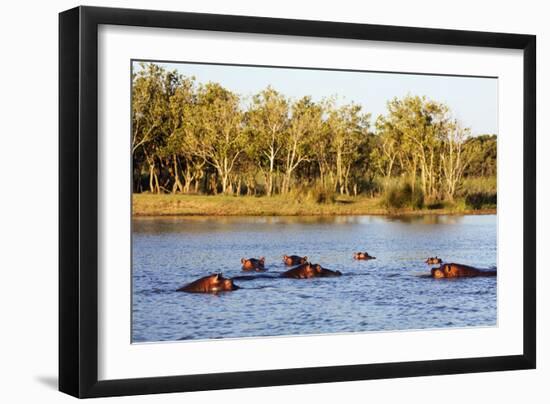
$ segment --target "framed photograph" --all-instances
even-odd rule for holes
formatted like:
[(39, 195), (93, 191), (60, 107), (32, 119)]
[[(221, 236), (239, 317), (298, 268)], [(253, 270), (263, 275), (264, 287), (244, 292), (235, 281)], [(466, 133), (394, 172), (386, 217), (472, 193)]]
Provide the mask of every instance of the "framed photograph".
[(536, 367), (535, 84), (536, 36), (315, 21), (157, 11), (79, 7), (59, 14), (60, 146), (59, 390), (79, 398), (525, 369)]

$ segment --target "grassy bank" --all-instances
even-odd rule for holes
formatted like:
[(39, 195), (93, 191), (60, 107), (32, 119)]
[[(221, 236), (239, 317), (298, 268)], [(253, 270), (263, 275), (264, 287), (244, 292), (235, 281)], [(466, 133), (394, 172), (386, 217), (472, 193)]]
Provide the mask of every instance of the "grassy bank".
[(468, 207), (464, 200), (459, 200), (455, 203), (440, 205), (414, 210), (410, 208), (398, 209), (391, 209), (385, 208), (382, 200), (378, 198), (360, 197), (337, 197), (335, 202), (325, 203), (320, 203), (310, 200), (298, 200), (291, 198), (279, 196), (270, 197), (234, 196), (179, 195), (165, 194), (134, 194), (132, 201), (134, 216), (294, 216), (317, 215), (366, 215), (441, 214), (495, 214), (497, 209), (483, 209), (475, 210)]

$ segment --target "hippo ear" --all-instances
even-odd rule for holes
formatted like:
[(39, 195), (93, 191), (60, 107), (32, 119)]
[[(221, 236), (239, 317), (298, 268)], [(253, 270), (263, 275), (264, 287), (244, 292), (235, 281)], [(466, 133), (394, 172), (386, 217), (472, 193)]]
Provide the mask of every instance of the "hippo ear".
[(217, 281), (219, 280), (220, 274), (218, 273), (214, 275), (214, 280)]
[(246, 258), (241, 258), (241, 263), (243, 263), (244, 264), (246, 260), (244, 259)]
[(306, 256), (304, 256), (304, 260), (307, 261), (308, 261), (308, 257)]

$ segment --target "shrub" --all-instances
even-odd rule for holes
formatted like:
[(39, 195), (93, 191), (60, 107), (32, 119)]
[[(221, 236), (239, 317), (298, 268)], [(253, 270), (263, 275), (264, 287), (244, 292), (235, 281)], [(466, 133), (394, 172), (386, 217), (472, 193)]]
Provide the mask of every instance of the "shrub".
[(475, 210), (480, 209), (495, 208), (497, 203), (497, 186), (496, 177), (472, 177), (466, 178), (462, 181), (458, 194), (464, 198), (466, 207)]
[(424, 205), (424, 195), (420, 187), (416, 183), (414, 189), (410, 183), (411, 182), (400, 180), (396, 181), (392, 180), (386, 183), (383, 195), (383, 203), (385, 207), (392, 209), (400, 209), (405, 208), (422, 209)]
[(315, 202), (319, 204), (328, 204), (336, 202), (336, 192), (333, 190), (319, 183), (317, 183), (310, 187), (307, 194), (308, 199)]
[(328, 204), (336, 202), (336, 192), (330, 188), (323, 185), (319, 181), (312, 184), (305, 184), (291, 188), (287, 196), (299, 203), (306, 202), (313, 202), (319, 204)]
[(463, 196), (465, 197), (471, 194), (482, 193), (492, 193), (497, 194), (497, 184), (496, 177), (467, 177), (462, 180), (457, 193), (457, 196)]
[(486, 208), (495, 208), (497, 203), (497, 193), (489, 193), (479, 192), (477, 193), (473, 193), (466, 196), (465, 201), (466, 205), (471, 208), (475, 210)]
[(372, 196), (381, 194), (384, 188), (383, 185), (385, 179), (378, 177), (364, 177), (356, 179), (357, 189), (359, 194), (367, 195), (372, 197)]

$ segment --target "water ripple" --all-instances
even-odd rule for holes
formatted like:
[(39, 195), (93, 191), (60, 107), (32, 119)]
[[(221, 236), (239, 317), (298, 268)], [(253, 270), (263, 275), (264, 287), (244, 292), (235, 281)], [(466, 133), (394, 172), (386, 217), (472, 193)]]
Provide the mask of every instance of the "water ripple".
[[(496, 216), (439, 217), (437, 221), (421, 217), (408, 220), (369, 216), (364, 217), (312, 218), (190, 218), (133, 220), (133, 280), (132, 337), (134, 342), (142, 342), (367, 331), (483, 326), (496, 325), (497, 278), (481, 278), (453, 280), (435, 280), (427, 277), (431, 268), (422, 263), (427, 256), (438, 255), (450, 261), (461, 262), (483, 268), (496, 268)], [(288, 269), (281, 261), (282, 254), (308, 255), (311, 261), (344, 273), (341, 277), (300, 280), (280, 278), (280, 274)], [(235, 283), (242, 288), (234, 292), (216, 294), (189, 294), (174, 291), (180, 286), (216, 271), (235, 278)], [(243, 273), (240, 268), (240, 257), (256, 257), (265, 255), (267, 272), (260, 274)], [(376, 256), (376, 260), (364, 262), (352, 260), (352, 252), (365, 250)]]

